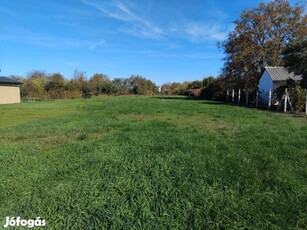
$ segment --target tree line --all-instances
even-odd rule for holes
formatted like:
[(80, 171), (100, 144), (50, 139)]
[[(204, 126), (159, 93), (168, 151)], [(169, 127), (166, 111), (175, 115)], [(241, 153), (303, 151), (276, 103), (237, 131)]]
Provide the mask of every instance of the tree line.
[(183, 95), (195, 97), (201, 97), (202, 91), (206, 88), (210, 86), (215, 80), (216, 79), (212, 76), (208, 76), (210, 77), (206, 77), (202, 80), (197, 80), (189, 82), (187, 81), (180, 83), (181, 82), (166, 83), (161, 86), (161, 94), (168, 95)]
[(63, 99), (86, 98), (90, 98), (91, 96), (108, 95), (126, 95), (130, 94), (147, 95), (152, 95), (158, 93), (158, 87), (151, 81), (139, 75), (133, 75), (128, 78), (116, 78), (112, 80), (105, 74), (97, 73), (88, 79), (85, 72), (77, 70), (74, 73), (73, 78), (69, 80), (65, 78), (62, 74), (58, 73), (49, 74), (43, 71), (34, 71), (29, 73), (27, 77), (12, 77), (22, 83), (21, 92), (21, 96), (26, 99)]
[(133, 75), (128, 78), (115, 78), (111, 80), (108, 75), (100, 73), (96, 73), (88, 79), (84, 71), (75, 70), (72, 79), (67, 79), (60, 73), (55, 73), (49, 74), (44, 71), (36, 70), (31, 72), (25, 77), (12, 76), (10, 77), (21, 82), (22, 83), (21, 92), (22, 99), (66, 99), (89, 98), (93, 96), (112, 95), (154, 95), (158, 94), (169, 95), (183, 95), (196, 97), (200, 97), (202, 89), (207, 87), (216, 80), (213, 76), (207, 77), (202, 80), (186, 81), (182, 83), (176, 82), (163, 84), (160, 88), (153, 82), (139, 75)]

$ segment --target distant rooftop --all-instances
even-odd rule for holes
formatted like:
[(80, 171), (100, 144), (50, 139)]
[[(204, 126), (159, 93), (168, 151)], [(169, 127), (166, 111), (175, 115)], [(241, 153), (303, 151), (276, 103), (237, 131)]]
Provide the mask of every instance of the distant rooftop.
[(20, 82), (6, 77), (0, 76), (0, 84), (15, 85), (19, 85), (22, 83)]
[(265, 67), (265, 69), (268, 73), (274, 82), (275, 81), (285, 81), (289, 79), (289, 78), (295, 80), (295, 81), (299, 81), (302, 80), (302, 76), (296, 75), (292, 74), (294, 73), (290, 73), (283, 67), (272, 67), (269, 66)]

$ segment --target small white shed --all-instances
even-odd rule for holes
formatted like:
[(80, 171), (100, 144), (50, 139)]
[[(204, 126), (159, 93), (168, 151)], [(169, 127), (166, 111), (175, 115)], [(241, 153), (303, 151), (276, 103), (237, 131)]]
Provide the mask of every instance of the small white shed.
[(301, 81), (302, 77), (289, 72), (283, 67), (273, 67), (267, 66), (260, 77), (258, 86), (261, 97), (264, 101), (268, 101), (270, 88), (273, 95), (277, 88), (281, 86), (286, 86), (287, 84), (287, 80), (291, 79), (295, 81)]

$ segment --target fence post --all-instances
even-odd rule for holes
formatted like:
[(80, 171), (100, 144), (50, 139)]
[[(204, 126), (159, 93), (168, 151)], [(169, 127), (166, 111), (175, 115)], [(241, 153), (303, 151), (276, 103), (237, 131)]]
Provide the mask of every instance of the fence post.
[(257, 90), (256, 97), (256, 108), (258, 108), (259, 98), (258, 99), (259, 95), (258, 91)]
[(288, 100), (287, 87), (285, 90), (284, 106), (284, 112), (287, 112), (287, 98)]
[(227, 103), (229, 100), (229, 90), (227, 90)]
[(248, 91), (246, 91), (246, 107), (248, 107)]
[(305, 112), (307, 116), (307, 91), (306, 93), (306, 99)]
[(239, 88), (238, 95), (238, 104), (240, 104), (241, 94), (241, 90)]
[(232, 91), (232, 102), (234, 102), (234, 88)]
[(270, 87), (269, 94), (269, 103), (268, 101), (269, 105), (268, 103), (268, 109), (272, 108), (271, 107), (271, 100), (272, 92)]

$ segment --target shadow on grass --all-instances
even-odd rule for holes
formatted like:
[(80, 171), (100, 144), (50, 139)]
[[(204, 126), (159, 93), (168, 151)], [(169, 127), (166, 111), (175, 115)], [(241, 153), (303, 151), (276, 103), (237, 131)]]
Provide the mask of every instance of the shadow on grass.
[(232, 106), (237, 104), (235, 104), (223, 101), (205, 100), (206, 99), (192, 97), (186, 96), (158, 96), (153, 98), (163, 100), (183, 100), (194, 101), (198, 101), (203, 104), (220, 105), (228, 105)]
[[(220, 105), (240, 107), (249, 108), (256, 108), (256, 104), (249, 104), (247, 107), (243, 102), (239, 104), (238, 103), (229, 101), (230, 102), (224, 101), (212, 100), (208, 100), (200, 98), (193, 97), (187, 96), (156, 96), (155, 99), (166, 100), (185, 100), (194, 101), (198, 101), (202, 104), (215, 105)], [(258, 108), (260, 110), (268, 110), (267, 106), (263, 105), (259, 105)], [(277, 112), (273, 109), (269, 110), (272, 111), (273, 111)]]
[(208, 100), (204, 100), (200, 103), (204, 104), (213, 105), (231, 105), (232, 107), (233, 104), (222, 101), (214, 101)]
[(267, 105), (259, 104), (260, 105), (256, 108), (256, 104), (249, 104), (247, 107), (243, 102), (239, 104), (237, 103), (222, 101), (208, 100), (186, 96), (156, 96), (155, 99), (166, 100), (180, 100), (197, 101), (202, 104), (211, 105), (216, 105), (234, 107), (239, 107), (248, 109), (257, 109), (260, 111), (268, 111), (266, 112), (285, 114), (289, 116), (290, 117), (298, 119), (307, 119), (307, 117), (304, 112), (297, 113), (291, 112), (283, 113), (283, 110), (277, 110), (276, 107), (272, 106), (272, 108), (268, 109)]
[(153, 98), (156, 98), (154, 99), (167, 100), (202, 100), (200, 99), (196, 99), (191, 97), (185, 96), (157, 96)]

